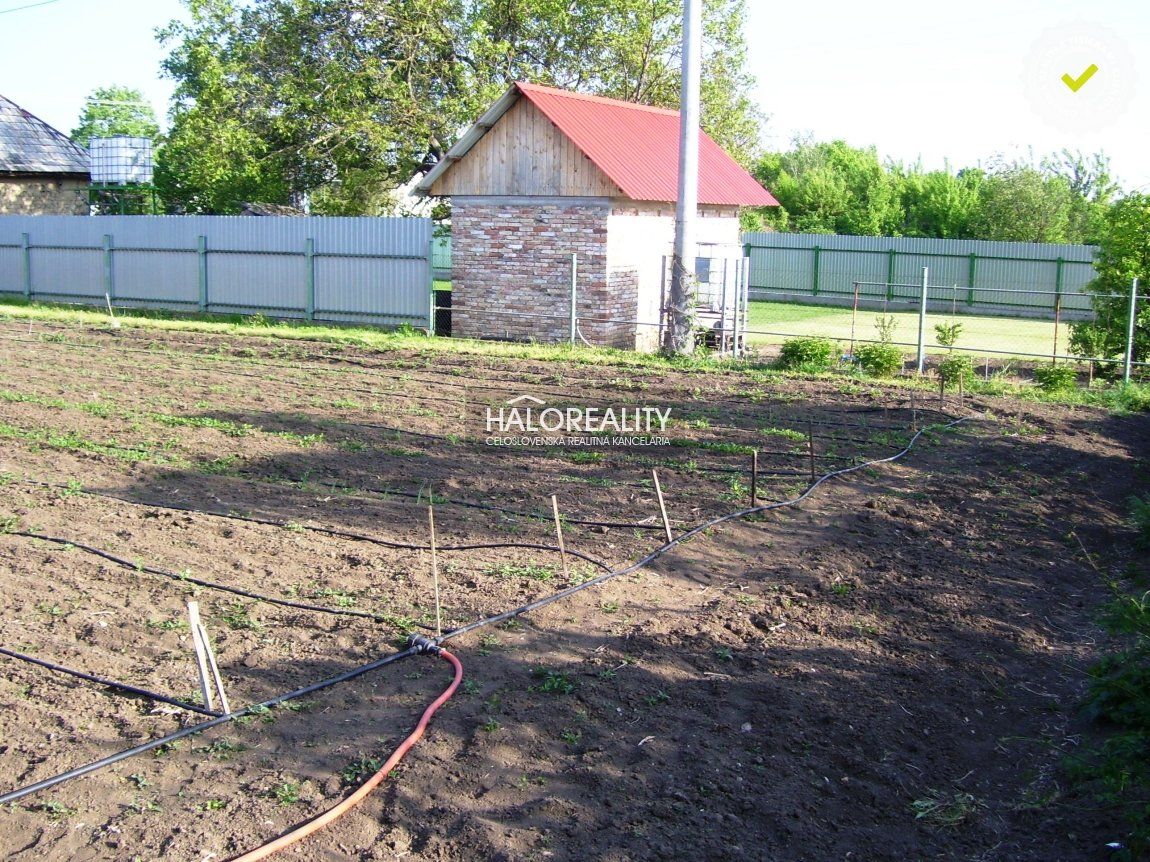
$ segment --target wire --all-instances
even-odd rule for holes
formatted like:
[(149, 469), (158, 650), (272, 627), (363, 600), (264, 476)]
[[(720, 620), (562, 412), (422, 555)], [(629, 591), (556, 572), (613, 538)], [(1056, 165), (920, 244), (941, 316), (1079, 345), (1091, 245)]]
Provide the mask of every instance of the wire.
[(58, 0), (42, 0), (42, 2), (33, 3), (31, 4), (4, 9), (0, 9), (0, 14), (3, 14), (50, 5), (60, 1)]
[(168, 735), (119, 752), (16, 790), (0, 795), (0, 805), (10, 803), (26, 796), (110, 766), (132, 757), (227, 723), (243, 716), (258, 713), (284, 703), (356, 678), (372, 671), (416, 654), (421, 650), (413, 646), (401, 652), (392, 654), (341, 674), (245, 708), (187, 727)]
[(432, 716), (455, 692), (463, 678), (463, 668), (461, 662), (450, 652), (441, 648), (436, 650), (439, 656), (449, 662), (454, 667), (454, 677), (447, 689), (425, 709), (414, 730), (395, 750), (385, 763), (353, 793), (329, 810), (306, 822), (267, 844), (234, 858), (231, 862), (256, 862), (297, 843), (335, 821), (360, 804), (387, 776), (422, 736)]
[(0, 647), (0, 654), (54, 671), (108, 687), (129, 694), (141, 696), (172, 705), (193, 712), (209, 716), (219, 716), (218, 712), (184, 701), (160, 694), (149, 690), (75, 670), (59, 664)]

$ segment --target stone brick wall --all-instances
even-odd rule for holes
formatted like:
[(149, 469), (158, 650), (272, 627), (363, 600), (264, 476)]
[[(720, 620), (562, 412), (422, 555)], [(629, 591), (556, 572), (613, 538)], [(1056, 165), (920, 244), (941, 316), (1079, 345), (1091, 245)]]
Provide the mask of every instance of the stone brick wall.
[(87, 181), (83, 179), (46, 177), (12, 176), (0, 176), (0, 214), (9, 215), (88, 215)]
[[(454, 336), (548, 342), (567, 341), (569, 334), (571, 255), (578, 254), (578, 312), (581, 319), (615, 315), (616, 305), (608, 287), (606, 260), (608, 200), (594, 198), (532, 202), (526, 199), (475, 198), (455, 197), (452, 212), (452, 328)], [(588, 323), (579, 324), (588, 341), (600, 331)]]

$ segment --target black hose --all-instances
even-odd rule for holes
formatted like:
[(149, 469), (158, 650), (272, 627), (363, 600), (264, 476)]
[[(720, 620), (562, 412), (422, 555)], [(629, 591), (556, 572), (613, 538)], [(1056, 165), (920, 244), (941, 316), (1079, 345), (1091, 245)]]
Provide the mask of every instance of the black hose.
[(182, 729), (164, 737), (158, 738), (27, 786), (0, 795), (0, 805), (10, 803), (26, 796), (57, 785), (65, 781), (85, 775), (178, 740), (227, 723), (237, 718), (277, 706), (289, 700), (295, 699), (358, 677), (371, 671), (418, 653), (419, 648), (410, 647), (404, 651), (390, 655), (344, 673), (262, 702)]
[[(140, 501), (109, 493), (82, 489), (78, 492), (90, 496), (116, 500), (131, 505), (162, 509), (282, 528), (297, 522), (260, 518), (167, 503), (157, 503)], [(326, 535), (374, 544), (392, 549), (430, 551), (430, 545), (398, 542), (323, 526), (299, 523), (302, 528)], [(436, 551), (452, 552), (491, 549), (523, 549), (561, 553), (560, 547), (545, 544), (529, 543), (500, 542), (447, 545), (436, 545)], [(566, 553), (610, 572), (608, 564), (586, 553), (568, 548)], [(67, 487), (53, 483), (26, 480), (21, 484), (58, 489)]]
[(112, 689), (166, 703), (185, 710), (209, 716), (219, 716), (220, 713), (194, 704), (160, 694), (149, 690), (75, 670), (59, 664), (0, 647), (0, 654), (57, 672), (102, 685)]

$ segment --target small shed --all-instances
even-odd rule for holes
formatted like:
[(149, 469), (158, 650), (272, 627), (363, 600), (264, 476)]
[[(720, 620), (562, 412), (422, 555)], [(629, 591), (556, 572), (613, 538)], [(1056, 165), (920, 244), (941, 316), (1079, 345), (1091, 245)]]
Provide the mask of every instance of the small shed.
[[(419, 193), (452, 199), (452, 331), (456, 336), (561, 341), (569, 336), (571, 287), (574, 270), (580, 333), (592, 344), (646, 350), (657, 349), (665, 283), (665, 261), (671, 253), (678, 186), (679, 112), (524, 83), (515, 83), (416, 186)], [(699, 216), (697, 240), (701, 246), (737, 248), (740, 242), (739, 207), (778, 205), (773, 196), (700, 129)]]
[(0, 94), (0, 215), (88, 215), (88, 189), (90, 178), (89, 151), (73, 142), (65, 135)]

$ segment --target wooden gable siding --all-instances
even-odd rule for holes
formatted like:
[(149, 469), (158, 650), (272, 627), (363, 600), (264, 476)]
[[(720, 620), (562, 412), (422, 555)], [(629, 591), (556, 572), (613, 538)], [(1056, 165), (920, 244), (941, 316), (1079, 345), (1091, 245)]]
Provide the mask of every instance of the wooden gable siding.
[(431, 188), (431, 195), (570, 196), (617, 197), (623, 193), (537, 108), (525, 98), (520, 98), (475, 145), (461, 160), (450, 166)]

